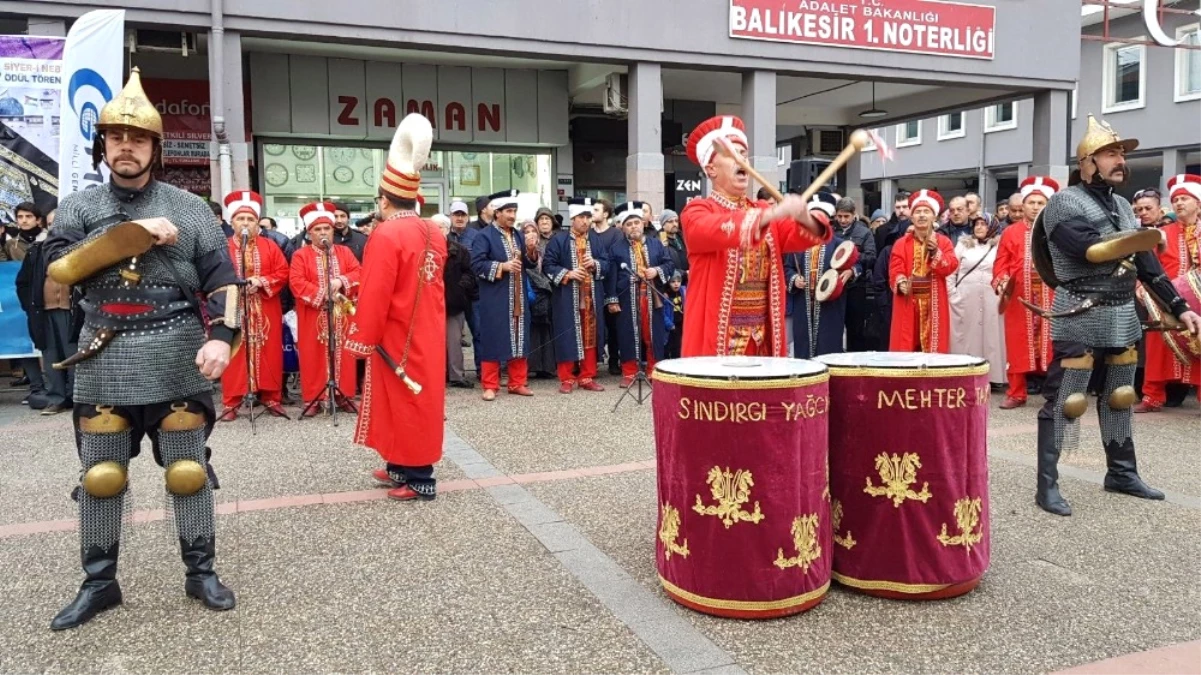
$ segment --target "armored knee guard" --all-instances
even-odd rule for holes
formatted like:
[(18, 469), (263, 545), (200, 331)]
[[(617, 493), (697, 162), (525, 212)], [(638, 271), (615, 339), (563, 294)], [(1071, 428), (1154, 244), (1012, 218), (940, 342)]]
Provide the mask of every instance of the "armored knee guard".
[(1091, 350), (1078, 357), (1062, 359), (1063, 376), (1058, 393), (1053, 417), (1055, 425), (1055, 445), (1060, 452), (1075, 450), (1079, 443), (1079, 419), (1087, 410), (1088, 402), (1086, 393), (1095, 362)]
[(1130, 347), (1124, 353), (1106, 356), (1105, 361), (1107, 367), (1105, 385), (1097, 400), (1097, 407), (1102, 443), (1106, 447), (1115, 442), (1120, 444), (1131, 438), (1132, 409), (1137, 397), (1133, 386), (1137, 370), (1138, 354), (1135, 347)]
[(178, 402), (171, 405), (172, 411), (158, 424), (157, 441), (160, 459), (165, 469), (166, 490), (169, 494), (178, 536), (189, 544), (199, 539), (211, 539), (214, 534), (214, 510), (212, 486), (206, 468), (206, 421), (203, 411), (195, 404)]
[(128, 466), (132, 452), (132, 426), (129, 420), (114, 411), (113, 406), (96, 406), (94, 416), (80, 415), (77, 424), (80, 435), (81, 489), (77, 492), (80, 511), (81, 545), (85, 555), (91, 546), (105, 551), (112, 549), (120, 539), (128, 485)]

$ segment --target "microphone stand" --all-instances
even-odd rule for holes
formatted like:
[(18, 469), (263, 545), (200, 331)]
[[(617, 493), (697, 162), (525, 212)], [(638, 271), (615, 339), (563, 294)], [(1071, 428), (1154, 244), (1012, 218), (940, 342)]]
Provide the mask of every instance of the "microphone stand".
[[(325, 305), (325, 311), (327, 322), (327, 359), (326, 412), (331, 418), (334, 426), (338, 426), (337, 417), (337, 397), (341, 396), (357, 414), (357, 410), (354, 404), (337, 385), (336, 374), (336, 333), (334, 314), (334, 293), (332, 287), (332, 267), (331, 263), (333, 242), (329, 240), (323, 251), (325, 266), (324, 282), (326, 294)], [(305, 415), (308, 411), (321, 403), (321, 399), (314, 399), (304, 408), (299, 419), (305, 419)]]
[[(638, 336), (635, 340), (635, 356), (638, 369), (633, 379), (619, 397), (615, 404), (612, 412), (616, 412), (623, 400), (628, 396), (632, 397), (640, 406), (653, 392), (653, 385), (646, 373), (646, 364), (644, 360), (642, 339)], [(642, 291), (637, 289), (641, 286), (661, 295), (665, 298), (655, 287), (646, 280), (636, 274), (624, 261), (620, 267), (629, 272), (634, 280), (636, 292), (641, 297)], [(653, 316), (654, 310), (653, 299), (648, 299), (648, 328), (653, 332)], [(631, 307), (632, 311), (637, 308), (636, 302), (640, 302), (640, 298), (631, 297)], [(635, 319), (635, 333), (639, 327), (640, 320)], [(648, 342), (654, 337), (647, 335)], [(636, 384), (637, 394), (633, 393)]]
[[(258, 403), (256, 382), (254, 377), (252, 349), (248, 326), (243, 324), (245, 352), (247, 389), (240, 406), (246, 406), (253, 436), (257, 434), (255, 407)], [(248, 312), (250, 296), (248, 287), (249, 271), (247, 263), (248, 231), (243, 227), (241, 237), (241, 256), (242, 284), (241, 289), (243, 316), (250, 317)]]

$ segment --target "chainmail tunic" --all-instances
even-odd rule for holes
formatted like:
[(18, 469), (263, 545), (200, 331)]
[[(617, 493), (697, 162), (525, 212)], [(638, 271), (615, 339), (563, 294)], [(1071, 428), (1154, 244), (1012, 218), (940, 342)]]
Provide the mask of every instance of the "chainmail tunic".
[[(166, 216), (179, 230), (177, 243), (171, 246), (156, 246), (139, 258), (138, 270), (142, 276), (140, 286), (178, 287), (164, 260), (169, 257), (184, 285), (193, 293), (203, 288), (196, 260), (221, 249), (228, 259), (227, 243), (209, 208), (201, 198), (160, 181), (152, 181), (142, 193), (125, 200), (108, 183), (66, 196), (57, 210), (54, 230), (68, 237), (94, 237), (109, 229), (101, 224), (120, 213), (124, 221)], [(195, 364), (196, 355), (207, 337), (199, 319), (194, 313), (155, 331), (129, 331), (120, 333), (100, 353), (75, 365), (74, 399), (78, 404), (143, 405), (174, 400), (212, 390), (212, 384), (202, 376)], [(129, 262), (124, 261), (80, 283), (85, 293), (91, 288), (120, 286), (119, 270)], [(95, 331), (86, 325), (79, 338), (80, 345), (89, 343)], [(81, 240), (66, 250), (79, 247)]]
[[(1058, 224), (1070, 221), (1083, 221), (1092, 224), (1103, 238), (1121, 231), (1138, 230), (1139, 226), (1128, 201), (1118, 195), (1114, 195), (1117, 226), (1101, 204), (1091, 196), (1082, 184), (1064, 189), (1052, 196), (1042, 215), (1054, 271), (1061, 283), (1085, 277), (1111, 274), (1122, 261), (1114, 261), (1098, 264), (1070, 257), (1060, 249), (1051, 237)], [(1075, 342), (1097, 347), (1124, 347), (1136, 343), (1142, 336), (1141, 326), (1133, 301), (1117, 306), (1097, 306), (1078, 315), (1052, 319), (1051, 340)], [(1052, 310), (1058, 312), (1070, 309), (1082, 302), (1083, 298), (1062, 286), (1056, 289)]]

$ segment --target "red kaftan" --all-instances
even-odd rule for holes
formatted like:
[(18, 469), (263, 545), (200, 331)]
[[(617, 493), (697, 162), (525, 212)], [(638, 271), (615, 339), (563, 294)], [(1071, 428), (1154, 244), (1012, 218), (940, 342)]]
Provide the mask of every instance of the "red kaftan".
[[(913, 232), (909, 232), (894, 243), (889, 266), (889, 284), (894, 294), (890, 342), (890, 351), (941, 353), (950, 353), (950, 318), (946, 279), (955, 272), (959, 264), (950, 240), (944, 236), (933, 234), (942, 258), (936, 263), (931, 256), (915, 256), (915, 249), (924, 247), (916, 240)], [(896, 293), (899, 279), (909, 280), (909, 294)], [(922, 277), (929, 279), (928, 301), (920, 292)]]
[[(326, 295), (325, 276), (325, 254), (313, 245), (306, 245), (294, 253), (291, 264), (290, 283), (296, 302), (298, 335), (297, 342), (300, 363), (302, 396), (304, 403), (326, 398), (324, 389), (328, 380)], [(355, 395), (356, 376), (354, 358), (343, 358), (341, 345), (344, 341), (349, 321), (335, 305), (335, 368), (337, 386), (348, 398)], [(344, 245), (334, 244), (332, 248), (332, 278), (341, 280), (343, 285), (341, 293), (352, 300), (357, 296), (360, 276), (359, 264), (352, 251)]]
[[(1183, 366), (1164, 343), (1163, 333), (1156, 331), (1147, 331), (1146, 338), (1145, 380), (1148, 384), (1182, 381), (1201, 385), (1201, 365), (1195, 358), (1188, 369)], [(1192, 269), (1201, 267), (1201, 263), (1198, 259), (1198, 237), (1201, 233), (1201, 225), (1187, 226), (1179, 221), (1160, 228), (1166, 240), (1166, 248), (1158, 256), (1167, 276), (1173, 280), (1188, 273)]]
[[(387, 463), (404, 466), (434, 465), (443, 455), (447, 338), (443, 271), (448, 257), (446, 239), (433, 224), (408, 211), (376, 226), (366, 246), (358, 309), (347, 338), (346, 350), (367, 359), (366, 379), (354, 442), (375, 449)], [(414, 395), (374, 349), (380, 345), (423, 390)]]
[[(683, 357), (743, 354), (747, 348), (745, 335), (737, 335), (736, 324), (746, 324), (733, 315), (737, 304), (743, 310), (746, 296), (755, 293), (762, 303), (764, 343), (758, 346), (757, 354), (764, 356), (788, 356), (785, 334), (786, 284), (783, 266), (783, 254), (802, 252), (823, 242), (798, 222), (786, 218), (773, 221), (760, 232), (761, 213), (769, 204), (742, 199), (737, 204), (716, 193), (707, 198), (690, 200), (681, 214), (681, 227), (689, 260), (689, 291), (685, 303), (683, 339), (680, 352)], [(767, 264), (766, 288), (747, 289), (744, 281), (755, 276), (756, 263)], [(832, 236), (832, 230), (826, 227), (826, 241)]]
[(264, 237), (251, 240), (248, 249), (249, 255), (243, 257), (240, 238), (235, 236), (228, 239), (229, 253), (238, 278), (243, 278), (243, 270), (247, 269), (247, 276), (259, 279), (262, 288), (248, 296), (248, 301), (244, 308), (242, 348), (233, 355), (229, 365), (222, 376), (222, 394), (226, 406), (237, 405), (247, 391), (247, 377), (246, 354), (251, 354), (251, 373), (256, 391), (266, 392), (264, 402), (278, 402), (283, 385), (282, 308), (279, 294), (287, 286), (289, 279), (289, 267), (283, 253), (274, 242)]
[(1032, 261), (1030, 244), (1033, 227), (1024, 220), (1010, 225), (1002, 232), (993, 277), (994, 288), (1007, 280), (1010, 285), (1010, 300), (1005, 311), (1006, 353), (1009, 373), (1045, 373), (1052, 356), (1049, 322), (1035, 315), (1018, 300), (1022, 299), (1048, 310), (1053, 300), (1053, 289), (1042, 283)]

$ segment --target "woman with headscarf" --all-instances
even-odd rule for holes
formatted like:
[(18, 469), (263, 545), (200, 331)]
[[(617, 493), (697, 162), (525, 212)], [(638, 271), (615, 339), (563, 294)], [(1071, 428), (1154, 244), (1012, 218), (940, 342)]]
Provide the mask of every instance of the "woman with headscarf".
[(521, 225), (523, 234), (534, 232), (537, 236), (537, 246), (539, 253), (539, 262), (537, 268), (528, 270), (526, 276), (527, 286), (526, 291), (529, 296), (531, 317), (530, 352), (528, 359), (529, 374), (538, 379), (555, 378), (558, 364), (554, 352), (554, 333), (552, 321), (552, 304), (553, 286), (550, 280), (542, 271), (542, 255), (554, 232), (553, 214), (544, 207), (539, 209), (533, 221), (527, 221)]
[(955, 247), (955, 254), (959, 261), (958, 270), (949, 281), (949, 294), (951, 317), (951, 349), (952, 353), (967, 354), (987, 359), (990, 365), (990, 381), (994, 388), (1004, 387), (1007, 379), (1003, 320), (998, 310), (998, 298), (992, 287), (993, 269), (997, 258), (999, 239), (999, 227), (978, 215), (971, 222), (970, 232), (961, 236)]

